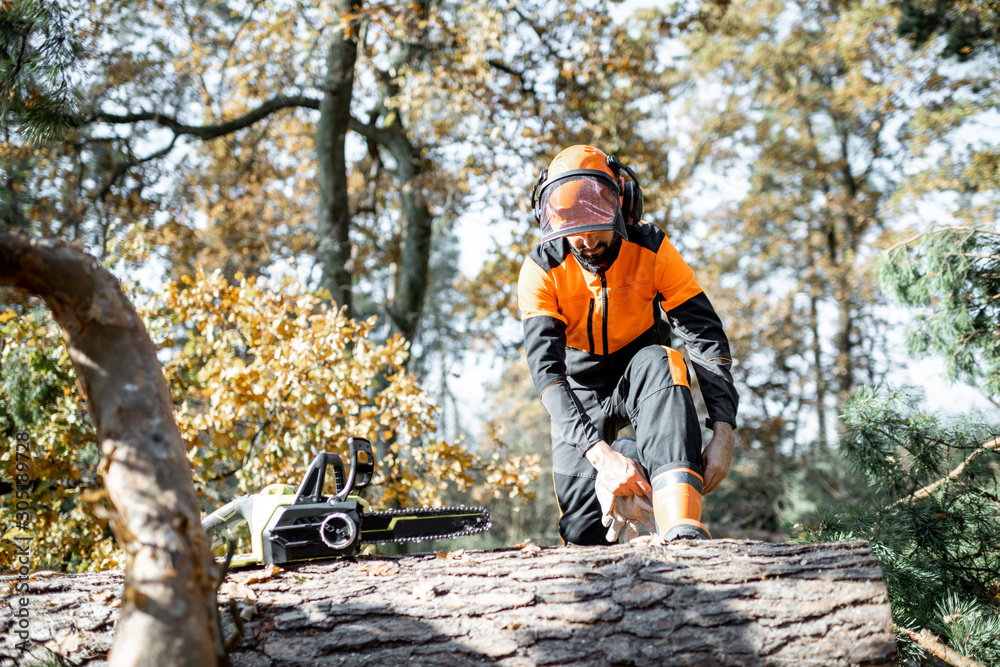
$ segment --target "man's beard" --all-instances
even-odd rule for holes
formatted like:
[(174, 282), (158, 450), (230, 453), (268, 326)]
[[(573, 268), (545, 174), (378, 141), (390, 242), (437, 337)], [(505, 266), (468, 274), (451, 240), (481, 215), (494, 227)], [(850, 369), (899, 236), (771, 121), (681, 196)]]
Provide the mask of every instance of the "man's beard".
[(571, 252), (581, 264), (594, 268), (604, 268), (612, 262), (616, 258), (621, 245), (621, 238), (616, 232), (611, 243), (601, 242), (593, 248), (579, 250), (570, 245)]

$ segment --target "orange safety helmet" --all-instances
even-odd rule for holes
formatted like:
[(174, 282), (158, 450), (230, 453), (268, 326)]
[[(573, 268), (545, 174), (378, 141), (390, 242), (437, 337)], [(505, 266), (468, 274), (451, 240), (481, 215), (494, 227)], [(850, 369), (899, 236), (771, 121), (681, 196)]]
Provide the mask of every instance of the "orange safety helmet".
[[(534, 215), (542, 230), (543, 242), (571, 235), (611, 229), (627, 239), (626, 224), (634, 224), (641, 219), (643, 204), (641, 190), (633, 171), (624, 165), (614, 156), (609, 156), (592, 146), (576, 145), (562, 150), (541, 174), (532, 193), (532, 207)], [(626, 182), (621, 173), (623, 169), (630, 177), (632, 182)]]

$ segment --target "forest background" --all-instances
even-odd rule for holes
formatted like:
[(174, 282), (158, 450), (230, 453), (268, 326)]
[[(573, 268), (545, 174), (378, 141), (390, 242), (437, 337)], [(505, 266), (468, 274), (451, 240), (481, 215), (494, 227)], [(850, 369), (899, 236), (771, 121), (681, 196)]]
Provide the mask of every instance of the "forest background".
[[(548, 417), (532, 388), (520, 346), (515, 294), (519, 265), (538, 239), (527, 201), (539, 172), (560, 148), (577, 143), (595, 144), (637, 170), (645, 198), (645, 222), (662, 227), (692, 266), (728, 328), (741, 400), (737, 451), (730, 477), (705, 503), (715, 536), (773, 540), (851, 532), (820, 511), (876, 499), (878, 470), (843, 462), (870, 405), (882, 406), (878, 418), (917, 423), (919, 394), (873, 389), (929, 353), (945, 377), (970, 383), (962, 393), (935, 373), (924, 390), (995, 410), (998, 402), (995, 283), (976, 313), (968, 297), (949, 302), (942, 294), (984, 296), (979, 278), (996, 274), (1000, 162), (1000, 24), (995, 6), (980, 2), (739, 0), (644, 6), (617, 2), (360, 2), (165, 0), (3, 0), (0, 27), (3, 128), (0, 138), (0, 231), (15, 229), (85, 248), (119, 277), (157, 342), (204, 510), (273, 482), (296, 482), (315, 451), (343, 449), (347, 435), (368, 436), (379, 448), (376, 507), (483, 503), (495, 521), (490, 533), (461, 543), (476, 547), (558, 543), (548, 452)], [(72, 571), (116, 567), (121, 557), (102, 516), (98, 446), (58, 330), (38, 304), (13, 291), (1, 292), (0, 431), (31, 434), (35, 547), (50, 568)], [(483, 390), (482, 429), (458, 408), (483, 360), (501, 369)], [(970, 455), (986, 438), (983, 430), (965, 449), (949, 450), (901, 489), (910, 493)], [(949, 286), (936, 283), (959, 259), (965, 272)], [(14, 505), (0, 505), (3, 526), (14, 525)], [(0, 462), (14, 480), (13, 452), (3, 450)]]

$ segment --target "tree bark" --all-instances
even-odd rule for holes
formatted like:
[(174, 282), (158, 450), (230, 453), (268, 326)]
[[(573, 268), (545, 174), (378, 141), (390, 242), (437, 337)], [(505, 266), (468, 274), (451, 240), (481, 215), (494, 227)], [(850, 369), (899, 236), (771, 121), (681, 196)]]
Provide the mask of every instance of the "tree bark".
[[(279, 571), (256, 569), (231, 572), (220, 590), (220, 605), (234, 607), (247, 621), (230, 657), (233, 664), (257, 667), (321, 665), (498, 666), (572, 665), (581, 666), (636, 665), (893, 665), (898, 660), (887, 593), (878, 565), (866, 541), (787, 545), (718, 540), (657, 546), (555, 547), (371, 557), (299, 564)], [(122, 591), (122, 575), (113, 572), (87, 575), (36, 577), (32, 582), (32, 639), (75, 665), (100, 665), (117, 610), (109, 605)], [(229, 612), (224, 612), (227, 637), (235, 633)]]
[(168, 389), (155, 348), (140, 319), (115, 278), (90, 257), (71, 248), (17, 234), (4, 234), (0, 236), (0, 285), (17, 287), (43, 299), (60, 326), (96, 431), (102, 457), (99, 468), (112, 509), (110, 525), (126, 556), (122, 602), (110, 665), (215, 665), (214, 592), (215, 567), (204, 531), (183, 442), (174, 420)]

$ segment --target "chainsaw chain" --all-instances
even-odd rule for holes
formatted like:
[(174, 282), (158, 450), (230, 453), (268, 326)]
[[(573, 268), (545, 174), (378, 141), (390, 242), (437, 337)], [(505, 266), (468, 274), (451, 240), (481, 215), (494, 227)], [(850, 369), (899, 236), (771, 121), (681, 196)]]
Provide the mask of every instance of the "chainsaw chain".
[[(451, 507), (427, 508), (393, 509), (365, 513), (361, 515), (361, 541), (367, 543), (394, 543), (413, 542), (460, 537), (486, 531), (492, 526), (488, 511), (481, 507), (459, 506)], [(401, 515), (410, 516), (432, 516), (436, 514), (449, 514), (456, 512), (475, 512), (480, 514), (485, 523), (463, 531), (435, 535), (406, 537), (391, 539), (367, 540), (363, 538), (364, 528), (364, 518), (369, 517), (388, 517)]]

